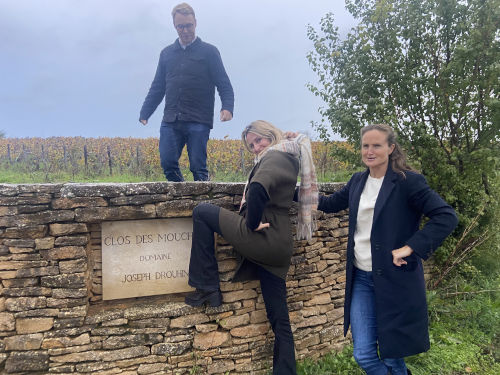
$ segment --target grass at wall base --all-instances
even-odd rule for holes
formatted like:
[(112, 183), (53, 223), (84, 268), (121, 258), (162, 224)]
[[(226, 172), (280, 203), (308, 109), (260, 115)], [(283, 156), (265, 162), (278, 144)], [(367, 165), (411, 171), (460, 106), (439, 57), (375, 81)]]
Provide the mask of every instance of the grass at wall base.
[[(467, 282), (460, 275), (456, 275), (456, 279), (452, 282), (442, 286), (440, 290), (428, 292), (431, 348), (428, 352), (407, 358), (407, 364), (414, 375), (464, 375), (468, 374), (485, 375), (500, 375), (500, 276), (493, 280), (480, 280), (478, 284)], [(355, 362), (352, 355), (352, 346), (348, 346), (341, 353), (332, 353), (317, 361), (308, 360), (298, 363), (298, 375), (360, 375), (365, 374)], [(496, 292), (485, 292), (489, 290), (496, 290)]]

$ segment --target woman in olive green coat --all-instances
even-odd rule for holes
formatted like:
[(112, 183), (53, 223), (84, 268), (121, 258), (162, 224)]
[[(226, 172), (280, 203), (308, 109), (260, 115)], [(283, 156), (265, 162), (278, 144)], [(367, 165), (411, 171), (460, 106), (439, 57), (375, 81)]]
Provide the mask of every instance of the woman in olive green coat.
[[(308, 165), (302, 169), (311, 172), (310, 145), (306, 137), (301, 135), (295, 140), (283, 140), (282, 132), (271, 124), (264, 121), (256, 121), (245, 128), (241, 138), (247, 149), (256, 155), (256, 163), (249, 176), (244, 192), (239, 214), (210, 204), (202, 203), (193, 210), (193, 234), (189, 274), (189, 284), (197, 289), (185, 297), (186, 303), (192, 306), (199, 306), (207, 303), (211, 306), (219, 306), (222, 302), (217, 263), (214, 252), (214, 232), (221, 234), (234, 248), (241, 257), (241, 262), (232, 281), (259, 279), (268, 317), (275, 335), (273, 366), (273, 374), (296, 374), (293, 336), (291, 330), (287, 305), (285, 280), (293, 250), (293, 241), (288, 210), (291, 206), (300, 167), (304, 166), (304, 159)], [(318, 196), (313, 168), (311, 173), (301, 177), (302, 183), (314, 180), (302, 189), (305, 197), (299, 209), (301, 213), (298, 220), (301, 226), (298, 231), (310, 235), (312, 228), (310, 217), (311, 208), (318, 203), (307, 200)]]

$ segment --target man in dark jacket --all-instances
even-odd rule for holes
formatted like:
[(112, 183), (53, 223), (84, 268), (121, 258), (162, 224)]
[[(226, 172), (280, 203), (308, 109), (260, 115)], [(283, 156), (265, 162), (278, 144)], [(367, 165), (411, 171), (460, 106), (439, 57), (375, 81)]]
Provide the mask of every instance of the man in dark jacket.
[(196, 21), (194, 10), (187, 3), (181, 3), (172, 9), (173, 22), (179, 37), (175, 42), (162, 50), (154, 79), (141, 109), (139, 120), (144, 126), (165, 96), (165, 107), (160, 132), (160, 141), (159, 146), (161, 165), (168, 181), (184, 181), (178, 163), (183, 147), (187, 144), (190, 167), (194, 180), (209, 180), (206, 163), (207, 151), (207, 143), (213, 123), (215, 92), (216, 86), (223, 106), (220, 112), (220, 121), (230, 121), (233, 115), (234, 99), (233, 89), (222, 62), (219, 52), (215, 46), (204, 42), (195, 35)]

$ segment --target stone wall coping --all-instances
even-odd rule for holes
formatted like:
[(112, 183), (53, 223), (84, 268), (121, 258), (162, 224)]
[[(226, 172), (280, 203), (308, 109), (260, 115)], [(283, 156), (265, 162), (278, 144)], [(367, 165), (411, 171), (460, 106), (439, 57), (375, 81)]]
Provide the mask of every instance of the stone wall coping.
[[(128, 183), (61, 183), (51, 184), (47, 183), (33, 184), (0, 184), (0, 196), (13, 196), (25, 193), (59, 193), (65, 198), (98, 196), (105, 197), (110, 197), (128, 195), (169, 193), (174, 195), (189, 195), (217, 193), (226, 193), (241, 194), (245, 184), (244, 182), (227, 182), (199, 181), (193, 182), (150, 182)], [(343, 182), (318, 183), (319, 192), (330, 193), (340, 189), (347, 183)]]

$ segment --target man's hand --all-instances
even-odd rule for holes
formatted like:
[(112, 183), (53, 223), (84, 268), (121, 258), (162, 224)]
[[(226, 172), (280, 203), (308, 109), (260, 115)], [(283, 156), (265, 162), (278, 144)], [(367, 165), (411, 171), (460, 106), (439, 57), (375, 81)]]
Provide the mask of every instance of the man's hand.
[(147, 125), (148, 121), (143, 119), (139, 120), (143, 125)]
[(233, 117), (231, 113), (227, 110), (221, 110), (220, 115), (220, 121), (224, 122), (226, 121), (230, 121), (232, 118)]
[(392, 249), (393, 260), (393, 264), (399, 267), (403, 265), (408, 263), (402, 258), (410, 256), (413, 252), (413, 250), (407, 245), (406, 245), (401, 248), (393, 250)]
[(265, 228), (271, 227), (270, 226), (270, 224), (268, 223), (264, 223), (260, 222), (259, 226), (253, 231), (259, 231)]

